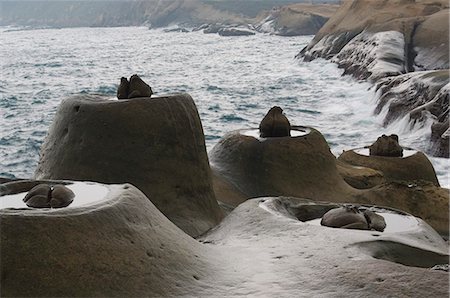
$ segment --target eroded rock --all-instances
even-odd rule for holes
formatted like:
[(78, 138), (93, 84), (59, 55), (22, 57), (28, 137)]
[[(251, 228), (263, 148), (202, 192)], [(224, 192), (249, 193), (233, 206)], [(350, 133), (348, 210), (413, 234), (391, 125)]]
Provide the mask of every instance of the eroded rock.
[(275, 106), (270, 109), (261, 122), (259, 126), (260, 136), (264, 138), (271, 137), (281, 137), (290, 136), (290, 130), (291, 128), (290, 123), (286, 116), (283, 114), (283, 110), (277, 106)]
[(37, 208), (61, 208), (66, 207), (72, 203), (75, 195), (70, 189), (63, 185), (57, 185), (51, 186), (47, 184), (38, 184), (29, 191), (23, 200), (28, 207)]
[(401, 157), (403, 156), (403, 148), (398, 144), (399, 140), (397, 135), (393, 134), (389, 136), (383, 135), (376, 140), (373, 144), (369, 146), (369, 151), (370, 155), (378, 156)]
[(138, 75), (135, 74), (131, 76), (129, 81), (124, 77), (121, 78), (121, 82), (118, 88), (117, 95), (117, 99), (129, 99), (141, 97), (150, 97), (153, 93), (151, 87), (141, 79)]

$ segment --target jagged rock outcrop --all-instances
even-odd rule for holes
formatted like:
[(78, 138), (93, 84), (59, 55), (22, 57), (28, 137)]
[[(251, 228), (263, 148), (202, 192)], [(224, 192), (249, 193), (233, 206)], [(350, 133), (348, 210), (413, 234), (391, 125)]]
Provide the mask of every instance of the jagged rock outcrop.
[(122, 101), (112, 101), (100, 96), (77, 96), (62, 101), (42, 147), (40, 160), (34, 176), (38, 179), (61, 179), (91, 181), (106, 183), (131, 183), (144, 192), (148, 197), (167, 217), (184, 231), (193, 236), (199, 235), (218, 224), (222, 215), (214, 195), (202, 127), (196, 107), (191, 97), (185, 93), (166, 97), (146, 98), (138, 98)]
[[(109, 297), (228, 296), (253, 295), (257, 296), (296, 295), (300, 292), (310, 296), (358, 296), (363, 289), (365, 295), (395, 296), (414, 295), (440, 297), (446, 295), (448, 290), (448, 273), (430, 268), (448, 263), (448, 245), (425, 223), (419, 219), (398, 211), (370, 206), (386, 218), (386, 229), (382, 232), (338, 229), (321, 226), (317, 221), (329, 210), (340, 204), (316, 203), (303, 199), (287, 198), (262, 198), (250, 200), (236, 208), (219, 226), (197, 241), (185, 234), (166, 218), (141, 191), (129, 184), (117, 185), (95, 185), (106, 189), (104, 196), (88, 195), (90, 202), (80, 206), (61, 209), (42, 209), (20, 208), (0, 209), (0, 252), (2, 261), (0, 265), (1, 296), (28, 297), (91, 297), (96, 296)], [(14, 182), (7, 187), (12, 193), (17, 192)], [(83, 196), (76, 195), (74, 203)]]
[(271, 11), (260, 14), (256, 19), (260, 19), (255, 26), (257, 31), (267, 33), (272, 33), (277, 35), (286, 36), (309, 35), (317, 33), (320, 29), (337, 9), (338, 5), (323, 4), (311, 5), (301, 3), (303, 4), (294, 4), (274, 7)]
[[(412, 122), (431, 119), (437, 124), (441, 126), (447, 122), (440, 120), (440, 115), (448, 115), (448, 92), (435, 101), (434, 96), (444, 86), (449, 83), (448, 74), (449, 62), (449, 1), (415, 1), (401, 0), (391, 1), (347, 0), (320, 30), (309, 45), (302, 49), (298, 56), (308, 61), (319, 57), (331, 59), (345, 69), (344, 74), (350, 74), (360, 79), (366, 79), (385, 87), (381, 89), (380, 105), (383, 106), (388, 98), (397, 97), (391, 104), (392, 110), (401, 115), (406, 115), (412, 112), (411, 107), (415, 108), (429, 103), (434, 107), (433, 116), (429, 118), (425, 117), (411, 118)], [(446, 137), (438, 132), (444, 133), (447, 129), (438, 128), (430, 139), (431, 143), (429, 152), (438, 156), (448, 156), (445, 143)], [(443, 70), (435, 72), (437, 79), (441, 81), (438, 89), (428, 73), (409, 73), (415, 71), (430, 71)], [(385, 122), (386, 126), (392, 119), (392, 113), (388, 113)], [(443, 102), (438, 109), (436, 101)], [(443, 81), (443, 71), (448, 75)], [(401, 84), (403, 88), (398, 87), (396, 92), (395, 87)]]

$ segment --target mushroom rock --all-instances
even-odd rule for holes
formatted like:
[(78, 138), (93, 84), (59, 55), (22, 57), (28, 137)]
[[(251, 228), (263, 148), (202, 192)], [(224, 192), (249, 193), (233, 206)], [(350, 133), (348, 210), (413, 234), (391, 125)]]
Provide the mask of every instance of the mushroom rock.
[(394, 134), (389, 136), (383, 135), (376, 140), (373, 144), (369, 146), (369, 154), (372, 156), (380, 156), (399, 157), (403, 157), (403, 148), (399, 145), (398, 141), (398, 136)]
[[(203, 243), (232, 251), (240, 263), (235, 274), (239, 275), (248, 272), (253, 275), (252, 282), (242, 282), (234, 289), (245, 292), (246, 286), (264, 284), (263, 288), (250, 292), (255, 296), (274, 296), (282, 294), (288, 296), (297, 296), (300, 290), (302, 295), (314, 297), (325, 296), (364, 296), (423, 296), (447, 295), (449, 282), (447, 272), (429, 270), (437, 264), (446, 264), (448, 260), (448, 244), (425, 222), (406, 213), (390, 209), (376, 208), (377, 212), (385, 216), (387, 225), (384, 232), (366, 230), (336, 229), (320, 225), (320, 218), (331, 209), (343, 205), (288, 197), (265, 197), (248, 200), (237, 207), (214, 229), (200, 239)], [(227, 295), (234, 295), (233, 289)], [(374, 206), (366, 206), (370, 210)]]
[(286, 116), (283, 114), (283, 110), (277, 106), (275, 106), (270, 109), (261, 122), (259, 126), (260, 136), (264, 138), (271, 137), (283, 137), (290, 136), (290, 130), (291, 128), (290, 123)]
[(150, 97), (153, 93), (151, 87), (146, 83), (137, 75), (135, 74), (130, 77), (129, 86), (129, 90), (128, 97), (129, 99), (133, 98), (142, 97)]
[(111, 184), (124, 183), (132, 183), (147, 195), (161, 212), (179, 227), (191, 236), (200, 235), (217, 224), (222, 219), (222, 214), (214, 195), (202, 127), (198, 113), (192, 98), (186, 94), (148, 99), (140, 98), (129, 101), (112, 101), (100, 96), (92, 96), (88, 95), (72, 97), (62, 101), (41, 150), (41, 157), (35, 173), (35, 179), (56, 179), (94, 181)]
[[(75, 182), (64, 185), (76, 193), (75, 202), (68, 207), (60, 209), (41, 209), (27, 208), (21, 198), (26, 194), (16, 192), (27, 191), (34, 185), (42, 185), (40, 181), (27, 181), (28, 188), (24, 188), (25, 184), (12, 182), (5, 187), (0, 197), (2, 201), (0, 212), (1, 280), (1, 296), (25, 297), (100, 296), (110, 297), (115, 296), (179, 296), (187, 293), (188, 285), (196, 288), (199, 294), (200, 282), (192, 276), (205, 277), (209, 268), (203, 246), (181, 231), (162, 214), (141, 191), (129, 184), (119, 185), (106, 185), (94, 183)], [(22, 204), (12, 208), (14, 201)], [(60, 183), (51, 180), (48, 184)]]
[(354, 166), (358, 166), (375, 169), (381, 172), (387, 181), (397, 180), (403, 180), (407, 181), (414, 180), (424, 180), (432, 182), (437, 186), (440, 186), (434, 169), (431, 163), (424, 153), (410, 149), (404, 150), (403, 157), (379, 156), (368, 154), (367, 149), (363, 148), (358, 148), (352, 150), (344, 151), (337, 159), (341, 161)]
[[(242, 295), (263, 296), (296, 296), (300, 292), (310, 296), (359, 296), (363, 290), (366, 296), (427, 296), (440, 297), (448, 294), (448, 272), (429, 269), (448, 263), (448, 246), (426, 223), (407, 214), (388, 209), (375, 209), (387, 219), (385, 232), (342, 229), (334, 229), (320, 225), (318, 221), (327, 211), (342, 205), (294, 198), (264, 198), (248, 200), (230, 213), (215, 229), (211, 230), (197, 241), (185, 234), (165, 217), (140, 190), (130, 184), (116, 185), (105, 185), (89, 182), (65, 182), (65, 186), (73, 190), (76, 195), (73, 204), (64, 209), (34, 209), (21, 206), (5, 208), (4, 201), (11, 205), (15, 200), (24, 205), (21, 199), (30, 189), (44, 181), (8, 182), (1, 194), (0, 224), (1, 284), (0, 293), (2, 297), (96, 296), (111, 297), (238, 296)], [(49, 186), (62, 181), (45, 181)]]
[[(259, 138), (259, 130), (240, 130), (229, 133), (214, 146), (210, 153), (211, 165), (216, 174), (234, 187), (237, 191), (231, 191), (232, 195), (243, 194), (241, 202), (245, 201), (247, 198), (271, 195), (285, 195), (310, 198), (318, 200), (345, 201), (354, 190), (340, 176), (336, 167), (336, 159), (330, 150), (326, 141), (319, 131), (312, 128), (295, 126), (291, 130), (291, 137)], [(235, 197), (231, 202), (225, 194), (217, 200), (236, 205), (238, 201)]]

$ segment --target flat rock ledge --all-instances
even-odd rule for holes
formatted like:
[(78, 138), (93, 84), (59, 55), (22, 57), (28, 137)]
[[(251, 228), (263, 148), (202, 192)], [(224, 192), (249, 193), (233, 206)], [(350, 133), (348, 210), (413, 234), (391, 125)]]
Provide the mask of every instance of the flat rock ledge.
[[(88, 195), (98, 200), (81, 206), (58, 209), (10, 208), (0, 210), (1, 264), (1, 297), (31, 297), (92, 297), (221, 296), (339, 296), (423, 296), (444, 297), (448, 290), (448, 273), (430, 268), (448, 263), (448, 248), (444, 241), (424, 222), (407, 214), (393, 210), (383, 211), (402, 218), (401, 224), (392, 226), (388, 218), (385, 232), (338, 229), (325, 227), (312, 223), (327, 211), (341, 205), (293, 198), (261, 198), (250, 200), (239, 206), (214, 229), (196, 241), (178, 228), (161, 213), (141, 191), (129, 184), (117, 185), (100, 185), (108, 190), (103, 198)], [(3, 195), (26, 191), (41, 181), (9, 182), (1, 188)], [(74, 203), (83, 196), (75, 197)]]
[(77, 96), (65, 99), (61, 103), (41, 149), (41, 155), (34, 179), (57, 179), (91, 181), (111, 184), (130, 183), (139, 188), (157, 207), (164, 214), (179, 227), (193, 237), (198, 236), (218, 224), (223, 216), (214, 195), (202, 125), (193, 99), (187, 94), (180, 94), (163, 97), (139, 98), (127, 100), (110, 100), (104, 97), (89, 95)]

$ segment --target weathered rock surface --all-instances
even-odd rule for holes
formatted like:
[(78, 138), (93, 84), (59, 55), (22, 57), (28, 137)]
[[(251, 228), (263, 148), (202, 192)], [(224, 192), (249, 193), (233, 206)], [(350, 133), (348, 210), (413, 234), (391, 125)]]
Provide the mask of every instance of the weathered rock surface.
[(319, 201), (343, 202), (386, 206), (403, 210), (424, 219), (444, 237), (448, 237), (449, 213), (448, 215), (449, 197), (448, 189), (440, 188), (433, 167), (424, 154), (419, 152), (401, 158), (370, 156), (367, 148), (367, 156), (350, 151), (345, 152), (338, 160), (332, 155), (326, 141), (318, 131), (311, 128), (293, 126), (292, 137), (270, 138), (258, 138), (258, 130), (239, 130), (227, 134), (210, 152), (211, 165), (214, 175), (214, 186), (217, 199), (231, 206), (236, 206), (250, 198), (266, 196), (277, 196), (281, 195), (301, 197)]
[(309, 35), (317, 33), (320, 29), (337, 9), (338, 5), (324, 4), (320, 4), (312, 5), (300, 3), (298, 4), (294, 4), (274, 7), (271, 11), (260, 14), (256, 19), (260, 19), (255, 26), (257, 31), (267, 33), (272, 33), (277, 35), (286, 36)]
[(416, 152), (411, 155), (403, 157), (380, 156), (372, 155), (367, 155), (358, 153), (357, 150), (349, 150), (343, 152), (337, 159), (354, 166), (358, 166), (375, 169), (379, 171), (383, 174), (384, 178), (390, 181), (395, 180), (411, 181), (418, 180), (423, 180), (428, 181), (439, 187), (439, 185), (434, 168), (428, 158), (421, 152)]
[(127, 101), (113, 101), (97, 96), (79, 96), (67, 99), (61, 103), (41, 150), (41, 157), (35, 175), (36, 179), (58, 179), (92, 181), (107, 183), (131, 183), (143, 191), (162, 212), (179, 227), (192, 236), (197, 236), (216, 225), (220, 220), (222, 215), (214, 195), (202, 127), (195, 104), (188, 94), (154, 98), (139, 98)]
[(240, 28), (220, 28), (217, 33), (221, 36), (246, 36), (255, 35), (255, 32), (246, 29)]
[[(448, 115), (448, 88), (443, 89), (449, 82), (448, 76), (449, 60), (449, 1), (429, 1), (425, 0), (415, 1), (389, 1), (349, 0), (344, 3), (315, 36), (311, 43), (297, 55), (308, 61), (319, 57), (331, 59), (345, 69), (344, 74), (350, 74), (360, 79), (367, 79), (385, 87), (381, 92), (379, 107), (384, 105), (391, 99), (389, 111), (384, 121), (386, 125), (399, 116), (411, 114), (415, 108), (422, 106), (433, 110), (431, 117), (425, 117), (416, 112), (411, 115), (411, 122), (428, 120), (425, 125), (436, 123), (445, 123), (440, 115)], [(429, 152), (434, 155), (448, 157), (448, 140), (445, 136), (434, 133), (432, 138)], [(426, 73), (408, 73), (416, 70), (425, 71), (435, 70), (434, 74)], [(435, 96), (441, 89), (444, 90), (437, 100)], [(381, 110), (377, 107), (376, 112)]]
[(264, 117), (259, 125), (260, 137), (266, 138), (267, 137), (286, 137), (291, 135), (290, 132), (291, 126), (289, 121), (285, 115), (283, 114), (283, 110), (277, 106), (273, 106)]
[[(322, 135), (316, 129), (304, 127), (291, 127), (292, 137), (257, 138), (253, 136), (247, 135), (248, 130), (242, 130), (229, 133), (215, 145), (209, 154), (212, 168), (222, 177), (237, 188), (244, 195), (241, 202), (251, 197), (284, 195), (331, 201), (344, 200), (353, 189), (340, 177), (335, 164), (335, 158)], [(216, 199), (228, 203), (227, 196)], [(294, 136), (296, 131), (303, 131), (304, 135)], [(236, 203), (235, 198), (232, 203)]]
[(214, 296), (297, 296), (300, 292), (308, 296), (390, 296), (413, 295), (440, 297), (446, 295), (448, 290), (448, 273), (429, 268), (448, 263), (448, 247), (432, 229), (422, 221), (402, 213), (391, 213), (403, 217), (404, 225), (392, 230), (388, 220), (385, 232), (334, 229), (303, 221), (319, 218), (327, 211), (340, 205), (325, 203), (314, 203), (306, 200), (290, 198), (266, 198), (250, 200), (236, 208), (219, 226), (197, 241), (188, 236), (174, 225), (134, 185), (107, 185), (108, 193), (104, 199), (84, 206), (61, 209), (4, 209), (0, 210), (1, 295), (18, 297), (81, 296), (123, 297)]
[(377, 139), (373, 144), (369, 146), (369, 154), (372, 156), (377, 156), (398, 157), (403, 157), (403, 148), (399, 144), (399, 140), (398, 135), (393, 134), (389, 136), (383, 134), (382, 136), (377, 138)]
[(377, 87), (380, 91), (378, 102), (375, 112), (379, 113), (384, 109), (388, 109), (384, 121), (385, 126), (400, 118), (407, 117), (413, 123), (421, 123), (432, 122), (436, 129), (431, 128), (432, 132), (429, 152), (436, 156), (449, 157), (448, 144), (448, 136), (446, 137), (444, 133), (448, 129), (450, 80), (448, 70), (440, 70), (436, 71), (419, 71), (393, 77), (389, 77), (378, 81)]

